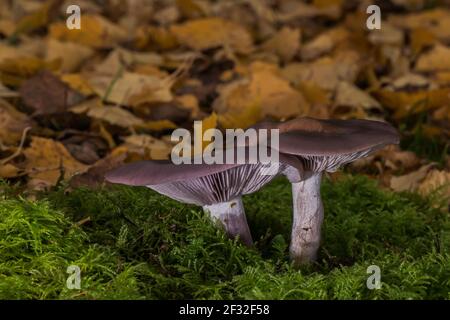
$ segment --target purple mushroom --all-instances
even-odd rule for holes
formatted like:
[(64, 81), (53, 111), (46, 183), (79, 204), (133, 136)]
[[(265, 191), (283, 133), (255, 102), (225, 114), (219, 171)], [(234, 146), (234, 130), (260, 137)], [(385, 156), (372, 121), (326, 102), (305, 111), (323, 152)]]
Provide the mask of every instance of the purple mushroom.
[(340, 166), (366, 156), (370, 153), (383, 147), (388, 144), (398, 144), (399, 138), (397, 131), (390, 125), (384, 122), (367, 120), (320, 120), (309, 118), (299, 118), (281, 123), (268, 122), (257, 124), (255, 128), (280, 129), (280, 140), (278, 149), (282, 155), (294, 155), (301, 163), (301, 168), (287, 167), (283, 172), (292, 183), (293, 205), (293, 223), (291, 236), (290, 253), (291, 258), (297, 266), (314, 261), (317, 257), (317, 253), (321, 238), (321, 227), (323, 220), (323, 206), (320, 193), (321, 177), (323, 172), (335, 172)]
[[(230, 238), (238, 237), (246, 246), (251, 246), (253, 242), (246, 218), (242, 200), (242, 195), (253, 193), (272, 180), (276, 175), (266, 175), (264, 171), (266, 165), (259, 163), (250, 163), (247, 158), (247, 163), (241, 164), (182, 164), (176, 165), (169, 161), (146, 161), (131, 163), (118, 168), (107, 173), (105, 177), (109, 182), (135, 186), (145, 186), (180, 202), (202, 206), (205, 212), (208, 212), (213, 220), (219, 220)], [(295, 157), (285, 155), (281, 161), (286, 164), (279, 166), (279, 173), (288, 167), (297, 167), (301, 165)]]

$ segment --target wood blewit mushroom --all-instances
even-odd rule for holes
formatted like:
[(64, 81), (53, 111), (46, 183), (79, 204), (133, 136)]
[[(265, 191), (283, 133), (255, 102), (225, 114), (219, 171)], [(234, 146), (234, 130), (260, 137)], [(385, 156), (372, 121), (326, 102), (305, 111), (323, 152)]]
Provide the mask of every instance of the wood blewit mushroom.
[[(246, 246), (251, 246), (253, 242), (250, 230), (248, 226), (242, 201), (242, 195), (253, 193), (272, 180), (276, 175), (267, 175), (264, 170), (266, 166), (262, 163), (228, 164), (182, 164), (176, 165), (169, 161), (154, 160), (131, 163), (113, 170), (105, 175), (105, 179), (110, 182), (135, 186), (145, 186), (180, 202), (198, 205), (203, 207), (204, 211), (209, 213), (212, 219), (220, 221), (226, 232), (230, 238), (238, 237)], [(294, 157), (286, 155), (283, 159), (283, 163), (288, 163), (292, 166), (298, 165), (298, 161)], [(287, 165), (281, 165), (279, 170), (284, 171)]]
[(290, 254), (291, 258), (297, 266), (316, 260), (321, 238), (321, 228), (324, 217), (324, 211), (320, 191), (321, 179), (323, 172), (335, 172), (340, 166), (366, 156), (370, 153), (383, 147), (388, 144), (398, 144), (399, 140), (398, 134), (392, 126), (384, 122), (367, 120), (320, 120), (309, 118), (299, 118), (281, 123), (262, 123), (255, 126), (257, 128), (276, 128), (280, 130), (279, 150), (281, 154), (295, 155), (302, 162), (302, 169), (286, 166), (284, 173), (292, 184), (293, 206), (293, 222), (291, 235)]

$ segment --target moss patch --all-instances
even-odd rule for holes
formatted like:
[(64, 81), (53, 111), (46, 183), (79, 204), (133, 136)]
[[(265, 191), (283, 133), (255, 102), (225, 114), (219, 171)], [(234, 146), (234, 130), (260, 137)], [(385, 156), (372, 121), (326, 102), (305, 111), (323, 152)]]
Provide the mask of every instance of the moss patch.
[[(255, 249), (248, 249), (229, 239), (212, 224), (199, 208), (180, 204), (145, 188), (117, 187), (95, 191), (87, 189), (77, 189), (69, 194), (59, 191), (48, 194), (40, 200), (32, 202), (15, 197), (6, 188), (0, 197), (0, 299), (30, 298), (47, 299), (206, 299), (427, 299), (450, 298), (450, 223), (448, 213), (432, 207), (430, 201), (413, 194), (395, 194), (378, 189), (374, 182), (362, 177), (347, 177), (337, 182), (324, 180), (322, 189), (325, 211), (324, 236), (318, 264), (295, 271), (289, 264), (288, 247), (291, 222), (291, 200), (290, 185), (284, 180), (278, 179), (259, 192), (243, 198), (253, 236), (258, 241)], [(377, 290), (366, 289), (367, 269), (372, 264), (381, 268), (382, 289)], [(68, 265), (78, 265), (81, 269), (81, 290), (66, 289), (67, 269)], [(87, 218), (91, 220), (80, 225), (75, 223)]]

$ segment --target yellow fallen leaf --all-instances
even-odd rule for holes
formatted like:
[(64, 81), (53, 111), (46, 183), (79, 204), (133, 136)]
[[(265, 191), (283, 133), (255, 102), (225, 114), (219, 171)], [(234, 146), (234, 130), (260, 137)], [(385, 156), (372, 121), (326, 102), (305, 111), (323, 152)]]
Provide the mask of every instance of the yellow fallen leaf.
[[(343, 81), (338, 84), (336, 89), (335, 98), (334, 102), (333, 109), (336, 110), (336, 108), (344, 107), (349, 109), (349, 113), (355, 113), (359, 114), (359, 118), (368, 118), (370, 113), (376, 111), (382, 114), (383, 110), (379, 102), (370, 96), (369, 94), (350, 83)], [(342, 113), (341, 116), (342, 119)]]
[(102, 106), (104, 107), (90, 109), (87, 113), (87, 115), (93, 118), (105, 121), (111, 124), (126, 128), (139, 126), (144, 124), (144, 121), (136, 116), (130, 112), (118, 106)]
[(432, 34), (438, 39), (444, 42), (448, 42), (450, 39), (450, 10), (442, 8), (438, 8), (430, 10), (425, 10), (421, 12), (415, 13), (396, 15), (390, 15), (388, 18), (388, 22), (405, 29), (415, 29), (420, 28), (424, 29), (428, 31)]
[(435, 45), (432, 50), (428, 52), (421, 55), (417, 61), (415, 69), (420, 72), (425, 72), (446, 71), (450, 71), (450, 48), (442, 45)]
[(95, 94), (94, 90), (91, 88), (88, 82), (81, 74), (77, 73), (73, 73), (71, 74), (64, 74), (60, 76), (60, 79), (65, 83), (71, 88), (79, 92), (85, 96), (89, 96)]
[(262, 45), (263, 50), (274, 53), (280, 57), (283, 62), (287, 62), (291, 60), (298, 52), (300, 47), (301, 37), (300, 29), (295, 29), (287, 27), (284, 27), (279, 31), (271, 38)]
[(124, 139), (125, 145), (128, 149), (129, 152), (141, 153), (144, 159), (163, 160), (168, 159), (172, 149), (173, 145), (149, 135), (141, 134), (137, 135), (133, 135), (129, 136)]
[(176, 0), (176, 4), (182, 15), (191, 19), (198, 18), (204, 16), (207, 12), (207, 8), (205, 4), (199, 1), (193, 0)]
[(94, 51), (90, 48), (79, 44), (67, 42), (63, 42), (50, 38), (49, 37), (47, 44), (46, 59), (49, 60), (62, 59), (61, 72), (71, 72), (76, 71), (83, 61), (89, 58), (93, 55)]
[(179, 25), (172, 25), (170, 29), (180, 43), (196, 50), (203, 50), (220, 46), (225, 46), (239, 53), (248, 54), (253, 50), (252, 38), (248, 31), (243, 27), (233, 22), (219, 18), (214, 17), (212, 18), (205, 18), (189, 21)]
[(48, 0), (43, 3), (39, 9), (25, 16), (18, 22), (14, 32), (17, 35), (23, 33), (28, 33), (32, 31), (41, 27), (46, 26), (49, 20), (49, 12), (55, 4), (57, 2), (54, 0)]
[(213, 142), (209, 141), (205, 141), (203, 140), (203, 136), (206, 130), (211, 129), (213, 129), (217, 127), (217, 117), (216, 113), (213, 112), (212, 114), (202, 120), (202, 130), (200, 131), (195, 131), (194, 134), (195, 134), (194, 141), (202, 141), (202, 143), (199, 148), (193, 148), (194, 150), (194, 155), (196, 155), (201, 154), (206, 147)]
[(405, 175), (399, 176), (394, 176), (391, 178), (390, 185), (391, 189), (398, 192), (405, 191), (416, 191), (420, 184), (434, 165), (435, 164), (428, 164), (423, 166), (418, 170)]
[(16, 177), (20, 175), (21, 170), (15, 166), (11, 164), (1, 164), (0, 162), (0, 178), (12, 178)]
[(421, 52), (425, 47), (433, 45), (436, 41), (436, 39), (432, 32), (426, 29), (422, 28), (417, 28), (412, 30), (410, 35), (411, 41), (411, 47), (413, 51), (414, 54), (417, 54)]
[(175, 101), (179, 103), (181, 107), (190, 111), (191, 113), (191, 118), (195, 119), (199, 116), (200, 110), (198, 100), (196, 96), (192, 94), (185, 94), (187, 95), (183, 95), (175, 97)]
[(43, 70), (49, 70), (53, 71), (57, 70), (60, 66), (62, 61), (61, 59), (57, 59), (50, 61), (45, 61), (41, 59), (33, 57), (19, 57), (15, 58), (8, 58), (3, 60), (0, 64), (0, 81), (7, 85), (15, 86), (19, 86), (23, 81), (32, 76)]
[(425, 178), (420, 184), (417, 191), (423, 195), (429, 195), (434, 192), (438, 192), (441, 197), (445, 197), (450, 202), (450, 171), (440, 171), (435, 169), (428, 172)]
[(127, 39), (127, 34), (123, 29), (104, 18), (102, 16), (89, 14), (83, 14), (81, 24), (81, 29), (68, 29), (65, 22), (57, 22), (50, 25), (49, 31), (50, 37), (62, 41), (69, 41), (78, 43), (89, 47), (98, 48), (110, 48)]
[(235, 110), (233, 109), (227, 112), (218, 115), (218, 121), (222, 128), (228, 129), (236, 128), (245, 129), (253, 125), (258, 122), (261, 118), (261, 111), (260, 107), (261, 103), (259, 101), (255, 101), (253, 105), (246, 107), (242, 110)]
[(323, 57), (309, 63), (292, 63), (288, 64), (283, 68), (281, 73), (283, 77), (290, 81), (294, 86), (298, 86), (301, 82), (308, 81), (315, 84), (321, 88), (332, 91), (342, 80), (354, 83), (362, 67), (362, 60), (358, 52), (351, 50), (342, 50), (332, 57)]
[(172, 100), (171, 83), (163, 80), (157, 77), (127, 72), (125, 72), (117, 76), (105, 75), (99, 75), (93, 74), (89, 79), (89, 84), (97, 94), (100, 97), (106, 101), (115, 104), (135, 106), (143, 103), (160, 102), (168, 102)]
[[(261, 118), (268, 116), (278, 119), (283, 119), (308, 114), (309, 110), (309, 105), (301, 93), (290, 86), (289, 82), (281, 77), (274, 66), (260, 62), (256, 62), (251, 64), (248, 78), (243, 80), (232, 82), (218, 89), (220, 95), (213, 104), (213, 108), (219, 115), (228, 112), (232, 114), (238, 114), (245, 109), (259, 104), (260, 114)], [(249, 114), (255, 115), (255, 113), (251, 112)]]
[(81, 173), (87, 170), (89, 166), (83, 164), (74, 159), (64, 145), (54, 140), (34, 136), (32, 139), (30, 146), (23, 151), (25, 158), (25, 169), (28, 173), (31, 179), (30, 184), (35, 185), (42, 182), (47, 187), (54, 186), (61, 178), (68, 179), (77, 173)]
[(18, 111), (10, 104), (5, 100), (0, 98), (0, 142), (6, 145), (16, 145), (20, 141), (25, 128), (31, 126), (32, 122), (28, 117), (28, 116)]
[(166, 119), (163, 120), (147, 121), (144, 123), (137, 126), (140, 128), (144, 128), (153, 131), (161, 131), (171, 129), (176, 129), (177, 125), (171, 121)]
[(404, 118), (410, 113), (416, 113), (428, 110), (439, 108), (440, 106), (450, 104), (450, 88), (443, 88), (428, 91), (420, 90), (414, 92), (383, 90), (379, 90), (374, 93), (382, 105), (394, 111), (395, 111), (394, 117), (398, 119)]

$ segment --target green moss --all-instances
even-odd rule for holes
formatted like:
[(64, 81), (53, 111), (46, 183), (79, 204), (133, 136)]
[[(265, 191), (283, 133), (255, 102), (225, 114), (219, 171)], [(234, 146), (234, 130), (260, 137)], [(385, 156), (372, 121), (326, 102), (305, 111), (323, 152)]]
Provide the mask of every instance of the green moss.
[[(259, 192), (243, 199), (256, 245), (256, 249), (248, 249), (229, 239), (211, 223), (199, 208), (180, 204), (145, 188), (117, 187), (99, 190), (79, 189), (67, 194), (62, 191), (53, 192), (34, 202), (17, 198), (5, 189), (0, 205), (0, 298), (10, 298), (183, 299), (402, 299), (412, 298), (427, 299), (450, 298), (449, 215), (442, 210), (434, 208), (429, 201), (413, 194), (395, 194), (378, 189), (374, 182), (362, 177), (349, 177), (334, 183), (324, 179), (322, 191), (325, 209), (324, 235), (318, 263), (295, 271), (289, 263), (288, 248), (291, 220), (291, 202), (290, 185), (280, 178)], [(66, 289), (66, 267), (77, 264), (82, 269), (81, 290)], [(378, 265), (381, 270), (382, 289), (370, 291), (366, 285), (369, 265)], [(91, 220), (79, 226), (74, 223), (87, 218)]]

